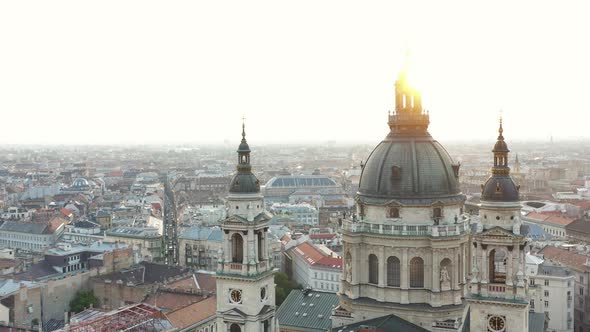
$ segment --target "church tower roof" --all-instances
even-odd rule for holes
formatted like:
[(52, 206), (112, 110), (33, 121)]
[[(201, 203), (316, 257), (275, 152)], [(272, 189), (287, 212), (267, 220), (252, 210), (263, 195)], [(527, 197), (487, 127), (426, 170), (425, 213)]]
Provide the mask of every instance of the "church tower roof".
[(260, 193), (260, 182), (252, 172), (252, 167), (250, 163), (250, 149), (246, 139), (245, 126), (245, 122), (242, 125), (242, 139), (237, 151), (238, 155), (237, 173), (232, 180), (230, 185), (229, 192), (234, 193), (246, 194), (251, 193)]
[(492, 174), (491, 176), (482, 187), (482, 195), (481, 200), (484, 201), (511, 202), (519, 201), (519, 186), (515, 184), (510, 175), (510, 168), (508, 165), (508, 153), (510, 152), (503, 136), (503, 123), (501, 117), (498, 131), (499, 135), (492, 151), (494, 156), (494, 165), (491, 170)]

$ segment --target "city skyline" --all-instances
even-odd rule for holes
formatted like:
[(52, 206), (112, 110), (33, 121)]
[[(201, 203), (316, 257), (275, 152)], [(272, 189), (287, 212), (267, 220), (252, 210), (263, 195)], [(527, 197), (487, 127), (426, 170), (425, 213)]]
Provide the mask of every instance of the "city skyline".
[(340, 2), (302, 3), (294, 7), (260, 0), (256, 2), (219, 4), (180, 3), (167, 7), (154, 2), (117, 3), (118, 11), (82, 3), (38, 4), (34, 10), (21, 3), (0, 4), (0, 27), (7, 52), (0, 54), (0, 103), (4, 125), (0, 137), (0, 144), (171, 144), (178, 143), (221, 144), (234, 141), (243, 115), (254, 143), (319, 143), (323, 142), (372, 143), (387, 135), (387, 112), (393, 109), (393, 84), (403, 64), (405, 48), (411, 49), (412, 74), (431, 116), (430, 132), (441, 141), (492, 141), (501, 109), (512, 139), (541, 141), (589, 138), (585, 131), (590, 103), (584, 96), (584, 83), (590, 72), (586, 63), (590, 50), (581, 41), (590, 24), (583, 18), (583, 2), (572, 2), (557, 8), (546, 2), (498, 3), (481, 8), (465, 2), (401, 4), (376, 3), (362, 7)]

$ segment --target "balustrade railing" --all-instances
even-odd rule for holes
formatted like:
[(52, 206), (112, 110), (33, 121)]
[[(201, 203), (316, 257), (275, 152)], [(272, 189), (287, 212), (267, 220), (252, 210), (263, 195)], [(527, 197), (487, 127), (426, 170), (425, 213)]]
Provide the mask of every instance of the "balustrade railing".
[(467, 233), (470, 227), (469, 220), (467, 218), (461, 222), (456, 224), (430, 225), (408, 225), (406, 224), (400, 225), (370, 222), (365, 220), (356, 221), (344, 220), (342, 227), (342, 231), (353, 233), (368, 233), (389, 235), (402, 236), (429, 236), (436, 237), (455, 236)]

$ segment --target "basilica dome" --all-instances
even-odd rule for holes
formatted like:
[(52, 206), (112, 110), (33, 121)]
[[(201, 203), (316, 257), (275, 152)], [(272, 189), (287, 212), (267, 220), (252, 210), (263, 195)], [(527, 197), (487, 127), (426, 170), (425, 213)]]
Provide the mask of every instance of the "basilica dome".
[(461, 194), (458, 178), (458, 166), (453, 163), (452, 159), (444, 147), (429, 135), (415, 136), (402, 136), (392, 133), (374, 149), (364, 166), (359, 185), (359, 195), (369, 197), (400, 201), (405, 200), (421, 200), (426, 203), (442, 198), (448, 198), (456, 196)]
[(406, 204), (431, 204), (438, 201), (463, 201), (464, 197), (461, 193), (458, 179), (459, 169), (443, 146), (428, 134), (429, 114), (422, 109), (421, 96), (416, 90), (409, 87), (403, 75), (396, 83), (396, 112), (389, 115), (389, 122), (390, 132), (387, 136), (373, 151), (364, 165), (360, 180), (358, 198), (366, 203), (374, 203), (378, 204), (393, 200)]

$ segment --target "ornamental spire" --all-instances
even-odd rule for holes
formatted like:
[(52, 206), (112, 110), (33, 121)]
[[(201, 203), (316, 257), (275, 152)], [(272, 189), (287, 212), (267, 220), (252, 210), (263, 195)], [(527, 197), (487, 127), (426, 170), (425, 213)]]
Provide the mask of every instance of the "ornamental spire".
[(250, 161), (250, 153), (251, 151), (248, 144), (246, 139), (245, 126), (245, 118), (243, 118), (242, 129), (242, 138), (241, 142), (237, 151), (238, 153), (238, 171), (244, 171), (248, 172), (251, 170)]
[(508, 166), (508, 154), (510, 151), (508, 148), (503, 135), (504, 130), (503, 127), (503, 120), (500, 115), (499, 122), (499, 127), (498, 131), (499, 135), (492, 151), (494, 155), (494, 166), (492, 170), (492, 174), (502, 174), (506, 175), (510, 173), (510, 169)]
[(406, 50), (406, 57), (405, 66), (399, 75), (395, 83), (395, 113), (389, 116), (388, 124), (391, 130), (390, 135), (427, 135), (427, 131), (429, 123), (429, 115), (427, 111), (423, 110), (422, 103), (421, 94), (416, 88), (412, 86), (409, 79), (410, 54), (409, 50)]

